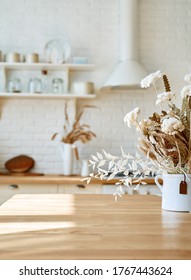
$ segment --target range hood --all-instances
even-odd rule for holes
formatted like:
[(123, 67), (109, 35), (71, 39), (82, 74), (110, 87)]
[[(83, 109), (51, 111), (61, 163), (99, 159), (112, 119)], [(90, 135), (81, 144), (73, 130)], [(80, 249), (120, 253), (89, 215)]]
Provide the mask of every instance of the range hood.
[(102, 89), (112, 89), (110, 90), (120, 89), (139, 88), (141, 81), (147, 74), (142, 65), (137, 60), (138, 55), (137, 46), (137, 20), (138, 16), (137, 11), (137, 0), (120, 0), (120, 59), (118, 64), (109, 78), (104, 85)]

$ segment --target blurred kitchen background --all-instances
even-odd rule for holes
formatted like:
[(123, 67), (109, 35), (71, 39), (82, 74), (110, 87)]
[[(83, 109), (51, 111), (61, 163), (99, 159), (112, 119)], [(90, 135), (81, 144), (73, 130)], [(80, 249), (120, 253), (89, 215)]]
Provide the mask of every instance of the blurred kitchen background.
[[(88, 104), (98, 107), (87, 109), (83, 117), (83, 121), (91, 126), (91, 130), (98, 136), (87, 144), (77, 143), (80, 159), (86, 159), (102, 149), (114, 154), (120, 154), (120, 146), (127, 152), (135, 153), (137, 144), (138, 135), (134, 128), (130, 129), (124, 124), (123, 119), (126, 113), (137, 106), (141, 108), (141, 116), (147, 118), (155, 109), (156, 95), (154, 89), (145, 90), (141, 89), (133, 89), (109, 91), (100, 90), (120, 59), (120, 0), (31, 0), (0, 0), (0, 49), (2, 53), (17, 52), (23, 55), (33, 52), (38, 53), (42, 61), (43, 59), (45, 44), (52, 39), (58, 37), (66, 39), (71, 47), (70, 63), (74, 57), (88, 57), (88, 63), (95, 64), (95, 70), (87, 74), (89, 79), (95, 84), (96, 98), (92, 99), (71, 101), (78, 112), (84, 105)], [(137, 49), (137, 58), (148, 74), (160, 70), (167, 74), (173, 91), (179, 96), (181, 88), (185, 85), (184, 76), (191, 71), (191, 0), (139, 0), (137, 8)], [(0, 97), (0, 171), (4, 170), (5, 161), (17, 155), (24, 154), (33, 157), (35, 161), (34, 171), (49, 174), (55, 174), (62, 173), (62, 161), (56, 141), (51, 141), (51, 137), (54, 132), (60, 131), (64, 122), (64, 111), (65, 99), (5, 98)], [(22, 72), (19, 77), (22, 81)]]

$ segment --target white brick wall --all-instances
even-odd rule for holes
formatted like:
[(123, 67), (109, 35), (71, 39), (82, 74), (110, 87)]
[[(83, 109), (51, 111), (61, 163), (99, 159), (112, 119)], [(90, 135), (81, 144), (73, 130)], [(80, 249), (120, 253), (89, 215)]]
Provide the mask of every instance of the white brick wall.
[[(96, 70), (92, 77), (98, 88), (102, 85), (117, 62), (119, 55), (119, 0), (32, 0), (0, 0), (0, 49), (4, 53), (11, 51), (17, 51), (23, 54), (31, 52), (38, 52), (43, 59), (43, 49), (46, 42), (57, 36), (65, 36), (70, 42), (72, 49), (72, 56), (87, 56), (90, 62), (96, 64)], [(191, 72), (191, 41), (190, 37), (191, 25), (191, 0), (139, 0), (139, 44), (138, 48), (140, 61), (149, 73), (159, 69), (167, 73), (174, 91), (178, 92), (184, 84), (183, 78), (186, 73)], [(36, 162), (34, 171), (49, 173), (62, 173), (62, 161), (55, 142), (50, 141), (51, 134), (60, 129), (63, 123), (64, 113), (64, 101), (56, 100), (32, 100), (0, 99), (1, 114), (0, 119), (0, 170), (4, 170), (4, 162), (15, 155), (24, 154), (32, 155)], [(78, 143), (81, 158), (89, 158), (90, 154), (105, 149), (113, 153), (120, 153), (120, 145), (128, 152), (135, 152), (138, 135), (134, 129), (130, 130), (123, 123), (124, 114), (136, 106), (140, 106), (143, 115), (147, 116), (154, 110), (155, 94), (151, 91), (133, 90), (121, 93), (117, 92), (107, 93), (100, 92), (95, 100), (87, 101), (78, 101), (78, 109), (88, 103), (99, 107), (95, 109), (88, 109), (84, 115), (84, 121), (90, 124), (97, 135), (96, 139), (86, 145)]]

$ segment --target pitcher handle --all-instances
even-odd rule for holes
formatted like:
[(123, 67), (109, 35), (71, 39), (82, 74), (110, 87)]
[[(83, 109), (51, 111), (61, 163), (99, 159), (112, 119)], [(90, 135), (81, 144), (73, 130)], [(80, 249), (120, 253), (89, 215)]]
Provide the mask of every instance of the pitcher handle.
[(157, 186), (161, 191), (162, 193), (163, 189), (163, 184), (162, 186), (159, 182), (160, 179), (164, 179), (163, 178), (161, 175), (157, 175), (154, 179)]

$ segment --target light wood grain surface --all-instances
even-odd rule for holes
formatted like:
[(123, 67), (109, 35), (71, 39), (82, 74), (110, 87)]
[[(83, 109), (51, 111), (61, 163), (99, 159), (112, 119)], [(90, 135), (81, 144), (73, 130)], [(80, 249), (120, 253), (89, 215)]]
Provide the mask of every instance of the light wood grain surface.
[(191, 213), (186, 213), (170, 212), (161, 210), (161, 198), (154, 196), (124, 196), (115, 202), (112, 195), (83, 195), (61, 194), (23, 194), (21, 195), (16, 195), (0, 207), (0, 259), (89, 259), (94, 260), (111, 259), (115, 260), (124, 259), (191, 259)]
[[(84, 184), (87, 182), (85, 181), (81, 182), (84, 177), (82, 177), (79, 175), (70, 176), (58, 175), (43, 175), (37, 176), (39, 175), (34, 176), (30, 176), (30, 174), (22, 175), (1, 175), (0, 173), (0, 183), (3, 184), (53, 184)], [(109, 180), (104, 180), (92, 179), (90, 183), (91, 184), (114, 184), (120, 180), (116, 178), (113, 179), (108, 181)], [(155, 184), (154, 179), (152, 178), (146, 178), (144, 181), (148, 184)]]

